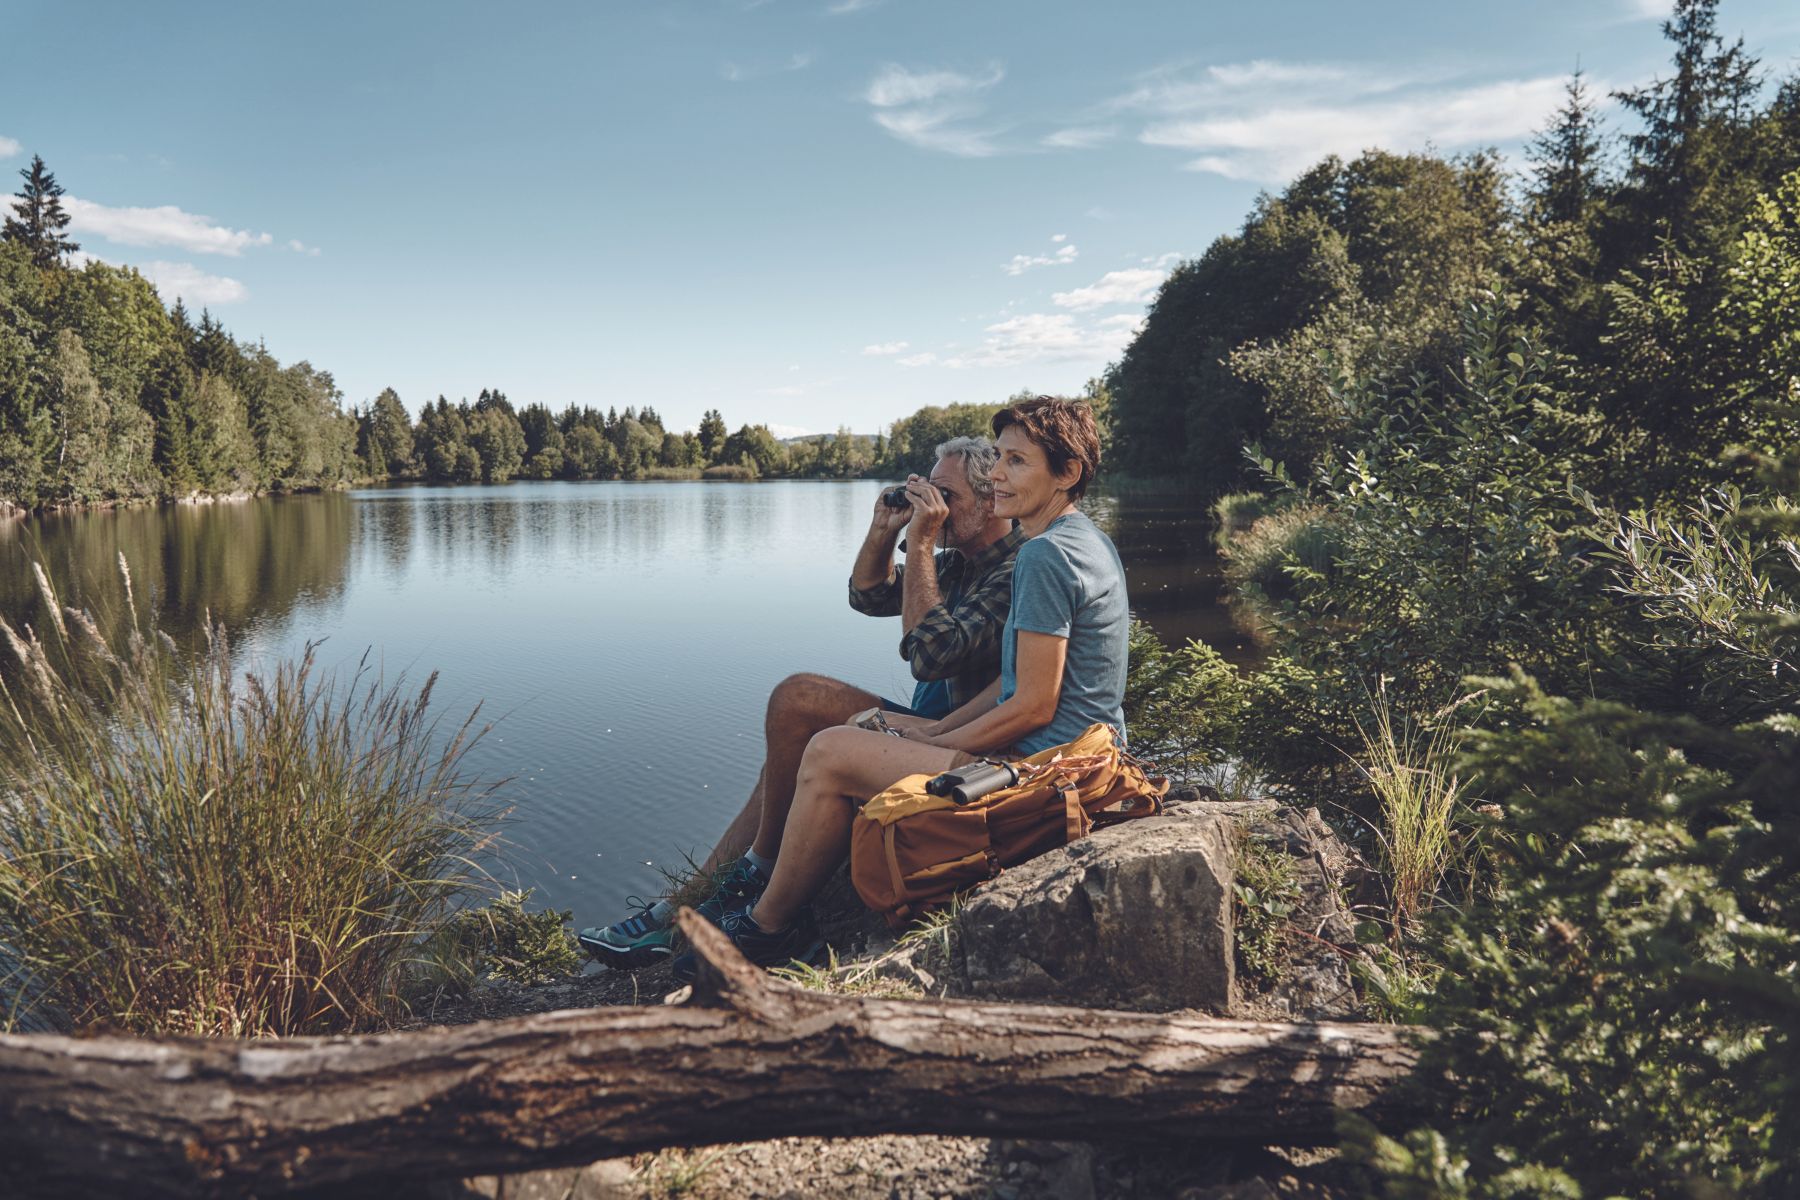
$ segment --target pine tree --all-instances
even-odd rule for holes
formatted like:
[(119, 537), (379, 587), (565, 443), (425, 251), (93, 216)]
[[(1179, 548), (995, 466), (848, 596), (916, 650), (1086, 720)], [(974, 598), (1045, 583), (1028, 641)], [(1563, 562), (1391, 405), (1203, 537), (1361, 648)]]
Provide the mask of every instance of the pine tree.
[(1545, 221), (1576, 222), (1584, 220), (1600, 186), (1600, 170), (1603, 142), (1592, 98), (1579, 67), (1565, 86), (1565, 100), (1548, 125), (1530, 144), (1527, 152), (1535, 182), (1531, 193), (1536, 216)]
[(698, 439), (701, 446), (705, 464), (712, 465), (717, 463), (728, 434), (728, 429), (718, 409), (708, 409), (704, 414), (698, 429)]
[(48, 268), (63, 263), (80, 245), (62, 235), (71, 219), (60, 203), (64, 190), (46, 168), (41, 156), (34, 155), (31, 165), (18, 173), (26, 182), (16, 196), (14, 215), (6, 218), (0, 239), (21, 243), (28, 249), (37, 268)]
[(1626, 139), (1632, 157), (1630, 189), (1635, 193), (1634, 217), (1665, 235), (1683, 239), (1693, 231), (1697, 207), (1711, 183), (1737, 166), (1734, 145), (1752, 117), (1761, 79), (1758, 60), (1746, 52), (1742, 38), (1728, 46), (1716, 31), (1717, 0), (1678, 0), (1673, 15), (1662, 26), (1663, 35), (1673, 44), (1673, 74), (1637, 89), (1613, 93), (1623, 106), (1641, 119), (1643, 128)]
[(241, 357), (232, 339), (217, 319), (212, 317), (209, 310), (203, 309), (201, 319), (191, 353), (192, 364), (196, 372), (210, 372), (224, 376), (237, 386)]
[(173, 494), (182, 495), (199, 486), (199, 472), (194, 461), (195, 430), (199, 423), (197, 381), (181, 348), (171, 347), (157, 358), (140, 397), (141, 404), (154, 422), (153, 461)]

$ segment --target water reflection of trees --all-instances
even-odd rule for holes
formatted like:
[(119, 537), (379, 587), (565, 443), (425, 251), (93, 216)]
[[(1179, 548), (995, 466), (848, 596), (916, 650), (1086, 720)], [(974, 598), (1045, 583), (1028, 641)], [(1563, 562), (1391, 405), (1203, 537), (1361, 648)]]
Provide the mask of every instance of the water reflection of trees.
[(117, 567), (121, 554), (129, 564), (138, 601), (155, 600), (165, 629), (180, 640), (198, 633), (207, 614), (235, 634), (254, 621), (282, 620), (300, 600), (331, 597), (342, 591), (353, 525), (351, 500), (339, 493), (193, 506), (153, 507), (52, 515), (0, 524), (0, 612), (10, 621), (41, 627), (45, 612), (30, 567), (34, 561), (43, 563), (67, 602), (90, 610), (108, 624), (125, 610), (124, 586)]
[(457, 569), (473, 563), (484, 564), (493, 574), (502, 574), (518, 553), (519, 506), (505, 497), (465, 501), (450, 497), (426, 497), (416, 505), (415, 516), (421, 540), (439, 567)]

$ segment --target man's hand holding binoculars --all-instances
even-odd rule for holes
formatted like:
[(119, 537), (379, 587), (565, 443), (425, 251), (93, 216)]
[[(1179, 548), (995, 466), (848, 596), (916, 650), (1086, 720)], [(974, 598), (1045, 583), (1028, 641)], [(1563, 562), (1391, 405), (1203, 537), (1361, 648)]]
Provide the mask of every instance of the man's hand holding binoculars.
[(924, 477), (910, 474), (906, 483), (887, 488), (878, 495), (872, 521), (875, 533), (895, 538), (903, 528), (908, 530), (909, 543), (920, 538), (919, 544), (931, 545), (948, 518), (948, 506), (940, 489)]
[(949, 515), (949, 509), (944, 495), (940, 488), (926, 478), (916, 475), (909, 475), (906, 484), (883, 492), (882, 503), (892, 507), (898, 512), (908, 514), (907, 535), (909, 545), (933, 546)]

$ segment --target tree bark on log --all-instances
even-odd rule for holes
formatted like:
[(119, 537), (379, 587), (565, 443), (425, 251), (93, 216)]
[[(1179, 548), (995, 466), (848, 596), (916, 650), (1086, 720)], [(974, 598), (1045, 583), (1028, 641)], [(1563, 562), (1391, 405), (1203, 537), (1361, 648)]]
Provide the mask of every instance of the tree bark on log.
[(0, 1157), (10, 1184), (29, 1194), (266, 1195), (356, 1181), (441, 1179), (577, 1164), (651, 1149), (802, 1135), (942, 1134), (1079, 1140), (1204, 1141), (1302, 1145), (1332, 1142), (1335, 1110), (1357, 1110), (1379, 1121), (1407, 1117), (1398, 1085), (1416, 1066), (1418, 1031), (1373, 1024), (1284, 1024), (1009, 1004), (832, 997), (776, 982), (744, 961), (718, 931), (685, 910), (680, 918), (703, 967), (690, 998), (679, 1006), (574, 1010), (444, 1030), (389, 1035), (256, 1041), (0, 1035)]

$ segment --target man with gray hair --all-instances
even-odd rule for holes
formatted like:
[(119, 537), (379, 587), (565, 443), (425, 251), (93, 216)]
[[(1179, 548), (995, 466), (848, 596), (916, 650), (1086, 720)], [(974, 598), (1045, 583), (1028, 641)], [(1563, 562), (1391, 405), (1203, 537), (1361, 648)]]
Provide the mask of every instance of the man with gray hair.
[[(999, 673), (1001, 636), (1010, 605), (1013, 561), (1024, 538), (1009, 520), (995, 517), (989, 473), (999, 455), (987, 438), (960, 437), (941, 444), (929, 479), (910, 475), (903, 489), (908, 504), (894, 508), (878, 497), (869, 528), (856, 557), (849, 585), (850, 606), (866, 615), (901, 617), (900, 651), (917, 683), (909, 704), (895, 703), (843, 681), (813, 674), (790, 675), (772, 691), (765, 713), (765, 760), (752, 794), (700, 870), (720, 875), (716, 890), (696, 910), (717, 925), (727, 910), (755, 902), (766, 885), (782, 839), (801, 755), (814, 735), (871, 708), (938, 718), (980, 693)], [(673, 906), (663, 899), (612, 925), (581, 930), (578, 941), (598, 961), (620, 969), (649, 965), (671, 953)], [(896, 567), (893, 557), (903, 531), (905, 563)]]

